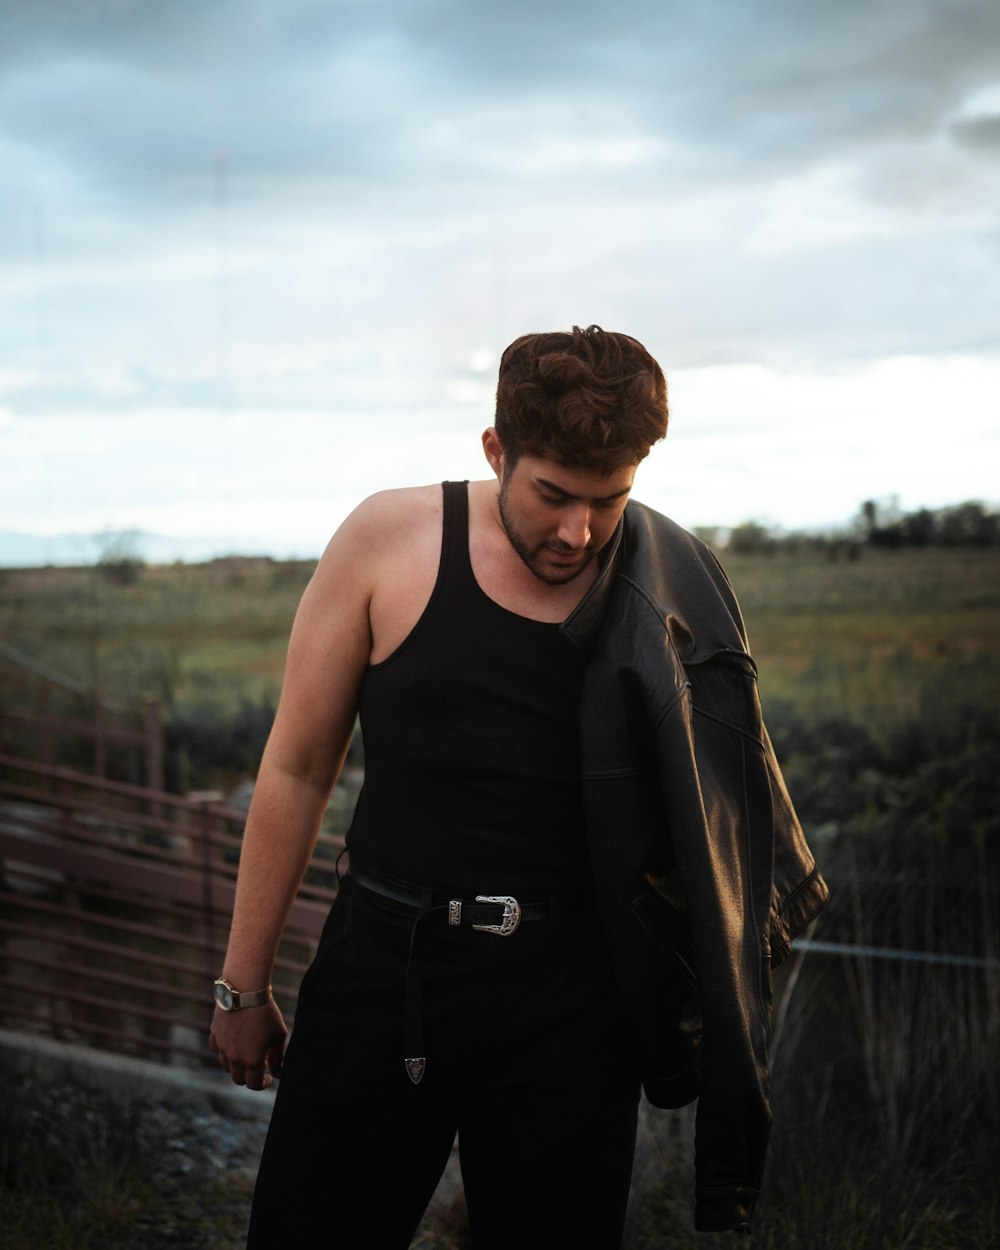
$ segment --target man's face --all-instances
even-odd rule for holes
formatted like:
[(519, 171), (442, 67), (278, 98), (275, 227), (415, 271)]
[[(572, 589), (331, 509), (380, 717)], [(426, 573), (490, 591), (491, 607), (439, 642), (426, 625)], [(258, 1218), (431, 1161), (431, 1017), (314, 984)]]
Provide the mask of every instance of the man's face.
[(594, 471), (567, 467), (549, 458), (523, 455), (511, 471), (501, 464), (499, 502), (500, 519), (509, 540), (519, 557), (538, 578), (549, 585), (563, 585), (577, 577), (610, 539), (625, 508), (637, 465), (630, 465), (604, 476)]

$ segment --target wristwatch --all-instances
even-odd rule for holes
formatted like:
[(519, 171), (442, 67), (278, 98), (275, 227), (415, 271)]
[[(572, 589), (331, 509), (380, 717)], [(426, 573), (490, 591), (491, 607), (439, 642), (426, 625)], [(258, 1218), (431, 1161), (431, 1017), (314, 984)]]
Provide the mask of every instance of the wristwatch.
[(216, 1005), (222, 1010), (227, 1012), (265, 1005), (272, 997), (272, 988), (269, 984), (265, 989), (249, 992), (241, 992), (236, 990), (233, 985), (221, 976), (214, 981), (214, 996)]

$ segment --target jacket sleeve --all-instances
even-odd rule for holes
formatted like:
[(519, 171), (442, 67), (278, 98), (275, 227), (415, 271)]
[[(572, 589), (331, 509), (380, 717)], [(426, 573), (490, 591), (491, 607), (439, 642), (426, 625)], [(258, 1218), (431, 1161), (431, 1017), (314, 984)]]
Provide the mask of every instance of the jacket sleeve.
[(733, 710), (752, 709), (757, 699), (752, 672), (736, 662), (702, 665), (692, 676), (688, 697), (675, 703), (656, 730), (664, 808), (668, 816), (670, 839), (683, 886), (702, 1011), (701, 1089), (696, 1120), (696, 1228), (702, 1231), (747, 1230), (760, 1186), (770, 1126), (767, 1049), (770, 1023), (770, 983), (767, 932), (772, 887), (773, 821), (771, 790), (763, 743), (740, 726), (747, 720)]
[[(827, 895), (799, 826), (761, 719), (755, 669), (736, 597), (719, 563), (705, 545), (650, 509), (630, 503), (615, 574), (590, 660), (581, 717), (587, 825), (595, 880), (629, 1010), (642, 1045), (640, 1057), (646, 1094), (656, 1106), (676, 1106), (697, 1094), (695, 1224), (702, 1231), (747, 1230), (762, 1178), (771, 1119), (767, 1049), (770, 1029), (771, 969)], [(688, 1009), (671, 1013), (662, 1004), (676, 997), (670, 976), (672, 947), (683, 955)], [(682, 1025), (689, 1059), (683, 1080), (671, 1080), (675, 1041)], [(662, 965), (641, 961), (650, 937), (665, 957)], [(650, 886), (665, 905), (648, 898)]]

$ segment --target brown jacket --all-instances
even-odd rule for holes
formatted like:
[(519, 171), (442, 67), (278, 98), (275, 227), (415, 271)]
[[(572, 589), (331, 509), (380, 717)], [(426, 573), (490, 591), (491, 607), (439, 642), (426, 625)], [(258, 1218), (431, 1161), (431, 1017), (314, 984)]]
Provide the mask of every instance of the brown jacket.
[(581, 713), (584, 802), (589, 849), (602, 916), (631, 1023), (645, 1092), (654, 1105), (673, 1108), (697, 1099), (695, 1226), (702, 1230), (747, 1229), (761, 1180), (770, 1122), (767, 1052), (771, 1003), (770, 972), (829, 896), (792, 807), (761, 717), (754, 667), (736, 598), (719, 563), (705, 545), (665, 517), (633, 501), (605, 552), (598, 581), (562, 628), (589, 656)]

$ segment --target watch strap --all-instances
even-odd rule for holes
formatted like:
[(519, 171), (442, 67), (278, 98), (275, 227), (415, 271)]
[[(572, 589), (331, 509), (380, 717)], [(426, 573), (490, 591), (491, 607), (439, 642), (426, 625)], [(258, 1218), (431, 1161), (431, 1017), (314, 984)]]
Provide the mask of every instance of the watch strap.
[(261, 990), (253, 991), (234, 992), (234, 1006), (238, 1009), (250, 1008), (265, 1005), (272, 998), (272, 987), (269, 986)]

